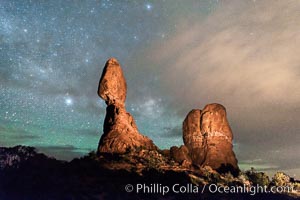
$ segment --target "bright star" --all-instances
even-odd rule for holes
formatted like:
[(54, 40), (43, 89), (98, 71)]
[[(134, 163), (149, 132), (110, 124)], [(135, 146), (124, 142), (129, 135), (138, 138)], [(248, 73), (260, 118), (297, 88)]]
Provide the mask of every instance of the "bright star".
[(73, 104), (73, 100), (71, 98), (67, 98), (66, 100), (65, 98), (65, 103), (68, 107), (69, 106)]
[(152, 5), (148, 3), (147, 5), (146, 3), (146, 9), (150, 11), (151, 10), (153, 6)]

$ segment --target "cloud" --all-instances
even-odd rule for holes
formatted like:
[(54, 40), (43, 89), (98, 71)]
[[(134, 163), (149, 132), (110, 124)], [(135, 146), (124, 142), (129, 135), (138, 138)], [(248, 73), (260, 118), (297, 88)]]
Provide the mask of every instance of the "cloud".
[(179, 125), (178, 127), (164, 127), (163, 130), (165, 133), (166, 134), (162, 135), (162, 138), (182, 138), (182, 129)]
[(295, 104), (300, 102), (300, 92), (295, 92), (300, 87), (299, 70), (300, 56), (300, 31), (297, 25), (300, 18), (299, 12), (300, 4), (295, 1), (284, 2), (276, 1), (271, 4), (265, 1), (252, 2), (248, 1), (223, 1), (218, 9), (203, 22), (181, 26), (186, 28), (180, 31), (173, 37), (160, 49), (156, 46), (153, 52), (156, 63), (168, 63), (164, 69), (162, 76), (171, 91), (178, 99), (194, 103), (198, 101), (205, 102), (222, 101), (226, 103), (231, 102), (238, 104), (245, 103), (255, 106), (264, 103)]
[[(40, 136), (33, 134), (33, 133), (22, 128), (12, 127), (9, 128), (2, 125), (0, 125), (0, 135), (3, 135), (12, 140), (17, 140), (19, 142), (23, 142), (29, 140), (35, 140), (40, 138)], [(1, 120), (0, 120), (1, 123), (3, 121)]]
[[(233, 130), (235, 139), (240, 145), (237, 153), (239, 158), (247, 159), (253, 155), (262, 155), (261, 158), (268, 161), (268, 165), (285, 168), (286, 156), (282, 151), (274, 157), (274, 149), (288, 149), (291, 145), (294, 150), (288, 152), (292, 168), (300, 165), (295, 159), (300, 160), (298, 153), (300, 139), (299, 134), (300, 126), (298, 122), (300, 111), (300, 30), (298, 24), (300, 17), (300, 3), (294, 0), (278, 1), (251, 1), (223, 0), (219, 5), (205, 20), (199, 20), (195, 23), (182, 20), (178, 30), (165, 42), (158, 42), (150, 48), (145, 57), (151, 58), (152, 64), (159, 73), (159, 81), (162, 85), (162, 93), (171, 96), (173, 108), (181, 110), (178, 114), (183, 117), (193, 108), (203, 108), (206, 104), (216, 102), (223, 104), (227, 109), (228, 117)], [(267, 159), (270, 157), (275, 160)]]
[(52, 157), (58, 158), (64, 160), (70, 160), (77, 157), (77, 158), (83, 156), (87, 154), (87, 152), (91, 151), (94, 149), (82, 148), (78, 148), (72, 145), (53, 145), (51, 146), (34, 146), (40, 151), (38, 152), (44, 153), (49, 156), (54, 156)]
[(93, 129), (86, 129), (88, 128), (84, 129), (70, 130), (68, 131), (73, 131), (72, 134), (77, 135), (91, 136), (93, 137), (98, 136), (101, 134), (98, 132), (101, 132), (101, 130)]

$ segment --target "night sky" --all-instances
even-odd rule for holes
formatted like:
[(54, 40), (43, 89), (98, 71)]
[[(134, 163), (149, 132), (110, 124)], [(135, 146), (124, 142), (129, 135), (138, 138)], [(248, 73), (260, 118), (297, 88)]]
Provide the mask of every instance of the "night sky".
[(40, 151), (61, 159), (71, 159), (96, 149), (101, 135), (106, 105), (97, 95), (98, 83), (106, 60), (111, 57), (117, 58), (120, 62), (127, 80), (128, 92), (126, 105), (127, 109), (135, 118), (140, 132), (148, 136), (161, 148), (166, 148), (183, 143), (181, 130), (182, 122), (189, 111), (194, 108), (203, 108), (206, 104), (217, 102), (226, 106), (229, 121), (234, 135), (234, 147), (241, 169), (253, 167), (271, 172), (283, 170), (294, 176), (300, 176), (300, 35), (300, 2), (296, 0), (275, 1), (199, 0), (123, 1), (97, 0), (81, 1), (55, 0), (51, 1), (1, 0), (0, 8), (0, 146), (28, 145), (36, 147)]

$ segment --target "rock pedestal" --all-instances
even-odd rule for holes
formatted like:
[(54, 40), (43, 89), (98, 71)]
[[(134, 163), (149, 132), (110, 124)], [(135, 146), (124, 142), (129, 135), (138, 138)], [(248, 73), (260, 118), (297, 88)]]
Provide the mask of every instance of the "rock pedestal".
[(106, 111), (106, 115), (103, 128), (103, 134), (101, 137), (98, 148), (98, 152), (103, 153), (124, 153), (135, 148), (140, 147), (148, 149), (158, 149), (149, 138), (139, 133), (135, 122), (133, 118), (130, 113), (126, 112), (125, 104), (127, 88), (125, 79), (121, 68), (117, 60), (112, 58), (107, 61), (102, 74), (99, 85), (98, 90), (98, 95), (106, 102), (107, 106)]

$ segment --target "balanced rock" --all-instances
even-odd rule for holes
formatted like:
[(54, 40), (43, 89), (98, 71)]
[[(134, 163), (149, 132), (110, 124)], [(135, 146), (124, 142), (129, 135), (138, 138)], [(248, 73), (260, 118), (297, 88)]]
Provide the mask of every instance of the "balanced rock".
[(183, 123), (183, 138), (185, 146), (188, 148), (190, 156), (194, 164), (202, 166), (209, 166), (216, 170), (221, 171), (229, 171), (234, 172), (238, 171), (237, 160), (233, 151), (233, 147), (232, 143), (233, 135), (230, 127), (226, 117), (226, 110), (223, 105), (217, 104), (209, 104), (202, 110), (193, 110), (188, 114)]
[(104, 99), (107, 105), (106, 112), (106, 116), (104, 121), (103, 132), (104, 132), (100, 140), (98, 148), (98, 152), (103, 153), (125, 153), (126, 151), (134, 149), (138, 147), (142, 147), (146, 149), (153, 150), (157, 148), (149, 138), (139, 133), (138, 129), (134, 120), (130, 113), (126, 112), (125, 104), (126, 96), (126, 89), (127, 91), (126, 82), (122, 70), (117, 60), (112, 58), (107, 61), (102, 74), (99, 85), (98, 90), (98, 95), (103, 99)]
[(98, 89), (98, 94), (106, 103), (108, 105), (114, 104), (123, 105), (125, 104), (127, 89), (125, 77), (124, 78), (123, 72), (118, 62), (115, 58), (112, 58), (107, 61), (105, 66), (101, 77)]

